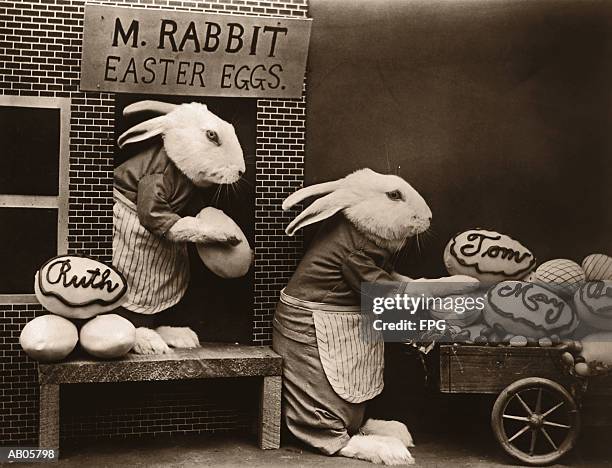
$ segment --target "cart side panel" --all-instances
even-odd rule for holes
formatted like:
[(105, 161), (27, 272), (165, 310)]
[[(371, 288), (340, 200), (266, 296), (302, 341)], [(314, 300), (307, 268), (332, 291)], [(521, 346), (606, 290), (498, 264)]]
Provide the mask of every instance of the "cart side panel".
[(589, 378), (587, 390), (582, 401), (583, 406), (582, 410), (585, 418), (590, 426), (608, 427), (612, 425), (612, 374)]
[(557, 349), (532, 347), (519, 348), (504, 346), (493, 347), (483, 346), (462, 346), (442, 345), (440, 351), (440, 391), (450, 393), (499, 393), (510, 384), (520, 379), (528, 377), (542, 377), (555, 381), (565, 386), (569, 386), (572, 381), (564, 370), (560, 358), (562, 351)]

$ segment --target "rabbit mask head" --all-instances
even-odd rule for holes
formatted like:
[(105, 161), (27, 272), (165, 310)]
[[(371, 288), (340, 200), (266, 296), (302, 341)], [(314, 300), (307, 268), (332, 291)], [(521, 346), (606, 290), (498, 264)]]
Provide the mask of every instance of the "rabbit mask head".
[(164, 147), (169, 158), (185, 176), (198, 186), (207, 186), (213, 184), (228, 184), (236, 182), (246, 170), (243, 153), (233, 126), (209, 111), (206, 105), (198, 103), (183, 104), (178, 105), (154, 101), (142, 101), (129, 105), (124, 110), (125, 116), (144, 111), (163, 113), (163, 115), (148, 120), (129, 129), (118, 138), (118, 144), (120, 148), (128, 144), (145, 140), (161, 134), (164, 141)]
[(283, 204), (283, 209), (286, 210), (310, 197), (318, 196), (318, 198), (290, 223), (286, 230), (288, 235), (292, 235), (301, 228), (327, 218), (341, 211), (356, 228), (380, 244), (390, 245), (403, 242), (408, 238), (425, 231), (429, 228), (432, 214), (427, 204), (417, 191), (399, 176), (379, 174), (369, 169), (361, 169), (339, 180), (310, 186), (297, 191), (286, 199)]

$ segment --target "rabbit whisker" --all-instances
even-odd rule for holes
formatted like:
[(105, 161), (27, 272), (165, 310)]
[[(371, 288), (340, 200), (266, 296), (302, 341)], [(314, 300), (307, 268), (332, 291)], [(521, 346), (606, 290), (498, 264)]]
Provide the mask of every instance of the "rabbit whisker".
[(212, 198), (212, 204), (216, 206), (219, 200), (219, 196), (222, 186), (223, 185), (218, 185)]

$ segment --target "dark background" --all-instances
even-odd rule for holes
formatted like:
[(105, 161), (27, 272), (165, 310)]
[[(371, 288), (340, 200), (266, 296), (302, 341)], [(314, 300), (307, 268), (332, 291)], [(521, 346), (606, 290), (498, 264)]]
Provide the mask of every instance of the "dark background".
[[(201, 260), (193, 244), (189, 244), (191, 278), (187, 292), (172, 314), (174, 322), (167, 325), (187, 325), (192, 327), (202, 341), (250, 343), (252, 338), (254, 291), (253, 268), (244, 277), (236, 279), (223, 279), (210, 272)], [(126, 119), (121, 115), (124, 107), (134, 102), (149, 99), (175, 103), (190, 102), (203, 102), (215, 114), (234, 125), (245, 157), (246, 171), (241, 181), (234, 187), (224, 186), (216, 196), (217, 187), (198, 192), (208, 201), (213, 200), (212, 206), (222, 210), (240, 226), (253, 249), (254, 245), (254, 208), (256, 125), (256, 100), (251, 99), (136, 95), (117, 94), (115, 140), (121, 133), (137, 123), (158, 115), (142, 113)], [(116, 149), (115, 165), (119, 164), (147, 145), (160, 143), (160, 139), (126, 146), (123, 150)], [(196, 216), (202, 207), (196, 198), (182, 215)]]
[(60, 129), (60, 110), (47, 108), (0, 106), (0, 155), (0, 194), (58, 196)]
[(308, 71), (308, 99), (306, 185), (338, 178), (364, 166), (380, 172), (398, 172), (426, 198), (434, 214), (431, 235), (424, 237), (420, 254), (413, 245), (405, 255), (399, 269), (417, 276), (444, 276), (442, 257), (443, 247), (454, 233), (473, 227), (491, 228), (519, 239), (537, 255), (539, 262), (560, 257), (581, 261), (585, 255), (596, 252), (612, 253), (612, 213), (608, 206), (612, 194), (610, 154), (612, 121), (610, 88), (612, 81), (612, 2), (583, 0), (487, 1), (310, 0), (313, 22)]
[[(24, 195), (57, 196), (59, 189), (60, 113), (59, 109), (24, 107), (0, 106), (0, 195)], [(0, 245), (2, 249), (0, 256), (0, 294), (34, 294), (34, 273), (46, 261), (57, 254), (57, 209), (27, 208), (16, 208), (0, 208)]]

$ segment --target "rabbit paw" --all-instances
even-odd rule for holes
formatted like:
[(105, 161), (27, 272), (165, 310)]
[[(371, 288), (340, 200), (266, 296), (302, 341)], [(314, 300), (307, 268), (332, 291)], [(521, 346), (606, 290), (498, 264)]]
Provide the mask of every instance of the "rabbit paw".
[(479, 284), (479, 280), (473, 277), (466, 275), (453, 275), (451, 276), (442, 278), (441, 277), (439, 281), (445, 282), (466, 283), (472, 285), (477, 285)]
[(203, 235), (201, 223), (194, 217), (183, 217), (176, 222), (168, 231), (166, 234), (166, 238), (174, 242), (202, 242)]
[(194, 348), (200, 346), (199, 339), (196, 333), (188, 327), (179, 327), (161, 326), (156, 329), (156, 331), (161, 337), (167, 345), (176, 348)]
[(355, 435), (348, 441), (347, 445), (340, 450), (338, 454), (345, 457), (354, 458), (368, 461), (374, 463), (389, 465), (401, 465), (414, 464), (415, 460), (408, 450), (400, 440), (394, 437), (379, 435)]
[(135, 337), (135, 343), (132, 352), (139, 354), (166, 354), (171, 352), (171, 350), (159, 334), (155, 331), (151, 329), (143, 327), (136, 328)]
[(465, 275), (452, 275), (452, 276), (440, 278), (434, 281), (438, 284), (434, 287), (439, 295), (464, 294), (474, 291), (480, 287), (480, 282), (478, 279)]
[(206, 233), (206, 238), (205, 243), (226, 243), (232, 245), (237, 245), (241, 240), (238, 233), (233, 232), (229, 232), (214, 230), (208, 230)]
[(406, 425), (400, 422), (391, 420), (392, 421), (379, 420), (370, 418), (366, 422), (360, 429), (360, 433), (364, 435), (377, 435), (394, 437), (398, 439), (407, 447), (414, 447), (414, 443), (411, 435)]
[(459, 287), (455, 290), (455, 294), (460, 294), (472, 292), (480, 287), (480, 281), (473, 277), (465, 275), (454, 275), (447, 278), (442, 279), (445, 281), (447, 280), (452, 283), (454, 283)]
[(167, 232), (166, 237), (170, 240), (174, 242), (214, 243), (228, 243), (235, 246), (240, 240), (238, 232), (225, 232), (211, 227), (195, 217), (183, 217), (176, 222)]

